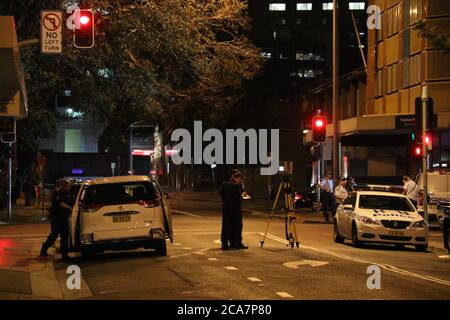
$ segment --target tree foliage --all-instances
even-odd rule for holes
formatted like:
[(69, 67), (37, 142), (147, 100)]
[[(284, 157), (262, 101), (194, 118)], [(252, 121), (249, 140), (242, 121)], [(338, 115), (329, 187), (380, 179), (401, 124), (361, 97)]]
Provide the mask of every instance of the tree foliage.
[[(108, 143), (114, 148), (114, 141), (124, 141), (127, 126), (134, 121), (148, 119), (163, 123), (167, 126), (189, 126), (194, 119), (200, 119), (215, 125), (220, 125), (241, 96), (244, 84), (259, 72), (262, 60), (257, 48), (252, 45), (245, 35), (249, 25), (245, 0), (152, 0), (140, 1), (118, 0), (86, 0), (78, 3), (81, 8), (93, 8), (96, 16), (95, 48), (89, 49), (76, 49), (71, 42), (71, 31), (65, 30), (64, 54), (58, 55), (42, 55), (38, 45), (21, 47), (21, 55), (25, 71), (30, 110), (29, 118), (21, 124), (21, 146), (35, 150), (37, 146), (37, 139), (51, 136), (58, 119), (54, 112), (53, 97), (65, 90), (72, 90), (74, 108), (92, 114), (111, 127)], [(58, 9), (65, 11), (68, 1), (48, 0), (16, 0), (0, 4), (0, 15), (15, 15), (19, 41), (40, 37), (40, 10)]]

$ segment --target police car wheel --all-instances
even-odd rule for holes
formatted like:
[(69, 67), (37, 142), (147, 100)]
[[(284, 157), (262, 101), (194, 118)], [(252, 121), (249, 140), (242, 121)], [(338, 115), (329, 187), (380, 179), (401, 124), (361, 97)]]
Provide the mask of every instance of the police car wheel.
[(352, 246), (358, 248), (359, 246), (360, 248), (362, 244), (358, 239), (357, 227), (355, 223), (353, 221), (352, 228)]
[(416, 247), (415, 245), (416, 251), (421, 252), (426, 252), (428, 248), (428, 244), (424, 244), (426, 245), (416, 245)]
[(334, 242), (337, 243), (342, 243), (344, 242), (344, 238), (341, 237), (339, 233), (337, 220), (335, 218), (334, 220), (334, 226), (333, 230)]

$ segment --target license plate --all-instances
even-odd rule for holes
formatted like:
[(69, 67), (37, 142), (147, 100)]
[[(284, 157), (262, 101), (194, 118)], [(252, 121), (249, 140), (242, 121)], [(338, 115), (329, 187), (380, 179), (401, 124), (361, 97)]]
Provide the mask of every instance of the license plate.
[(121, 216), (114, 216), (113, 219), (113, 223), (130, 222), (131, 220), (131, 216), (129, 215), (125, 215)]
[(399, 236), (403, 236), (404, 234), (404, 232), (402, 231), (389, 231), (389, 235), (392, 236), (398, 237)]
[(434, 211), (437, 210), (437, 205), (435, 204), (429, 204), (429, 209)]

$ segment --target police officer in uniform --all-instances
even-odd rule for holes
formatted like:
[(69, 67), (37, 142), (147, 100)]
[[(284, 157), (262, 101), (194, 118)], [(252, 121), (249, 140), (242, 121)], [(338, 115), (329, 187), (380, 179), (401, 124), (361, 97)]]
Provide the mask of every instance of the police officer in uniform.
[(241, 199), (243, 189), (242, 184), (243, 174), (237, 170), (233, 170), (232, 178), (227, 182), (225, 184), (221, 193), (222, 199), (222, 212), (223, 216), (222, 223), (222, 235), (221, 233), (222, 250), (233, 249), (245, 249), (249, 248), (242, 243), (242, 232), (243, 224), (242, 220)]
[(60, 180), (60, 188), (56, 190), (52, 196), (52, 206), (50, 212), (51, 228), (51, 232), (42, 247), (40, 255), (43, 256), (48, 256), (47, 251), (55, 242), (59, 234), (60, 238), (60, 249), (63, 261), (71, 260), (68, 255), (69, 248), (68, 244), (69, 230), (69, 220), (75, 200), (71, 190), (71, 183), (67, 180)]

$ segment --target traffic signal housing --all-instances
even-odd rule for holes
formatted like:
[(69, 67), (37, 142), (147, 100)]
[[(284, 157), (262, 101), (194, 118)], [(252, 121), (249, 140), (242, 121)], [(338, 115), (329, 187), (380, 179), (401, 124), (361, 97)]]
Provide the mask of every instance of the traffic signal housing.
[[(422, 122), (423, 113), (422, 100), (419, 96), (415, 101), (415, 120), (414, 131), (416, 135), (420, 137), (422, 134), (422, 129), (423, 131), (422, 125), (423, 120)], [(436, 123), (434, 113), (434, 104), (433, 99), (429, 96), (427, 103), (427, 130), (432, 132), (434, 128)]]
[(73, 33), (73, 42), (75, 47), (80, 48), (93, 48), (95, 40), (94, 39), (95, 23), (94, 16), (93, 12), (89, 9), (80, 9), (78, 14), (75, 16), (78, 21), (74, 21), (76, 26)]
[(316, 116), (312, 118), (312, 140), (316, 143), (322, 143), (326, 141), (326, 136), (327, 118), (324, 116)]

